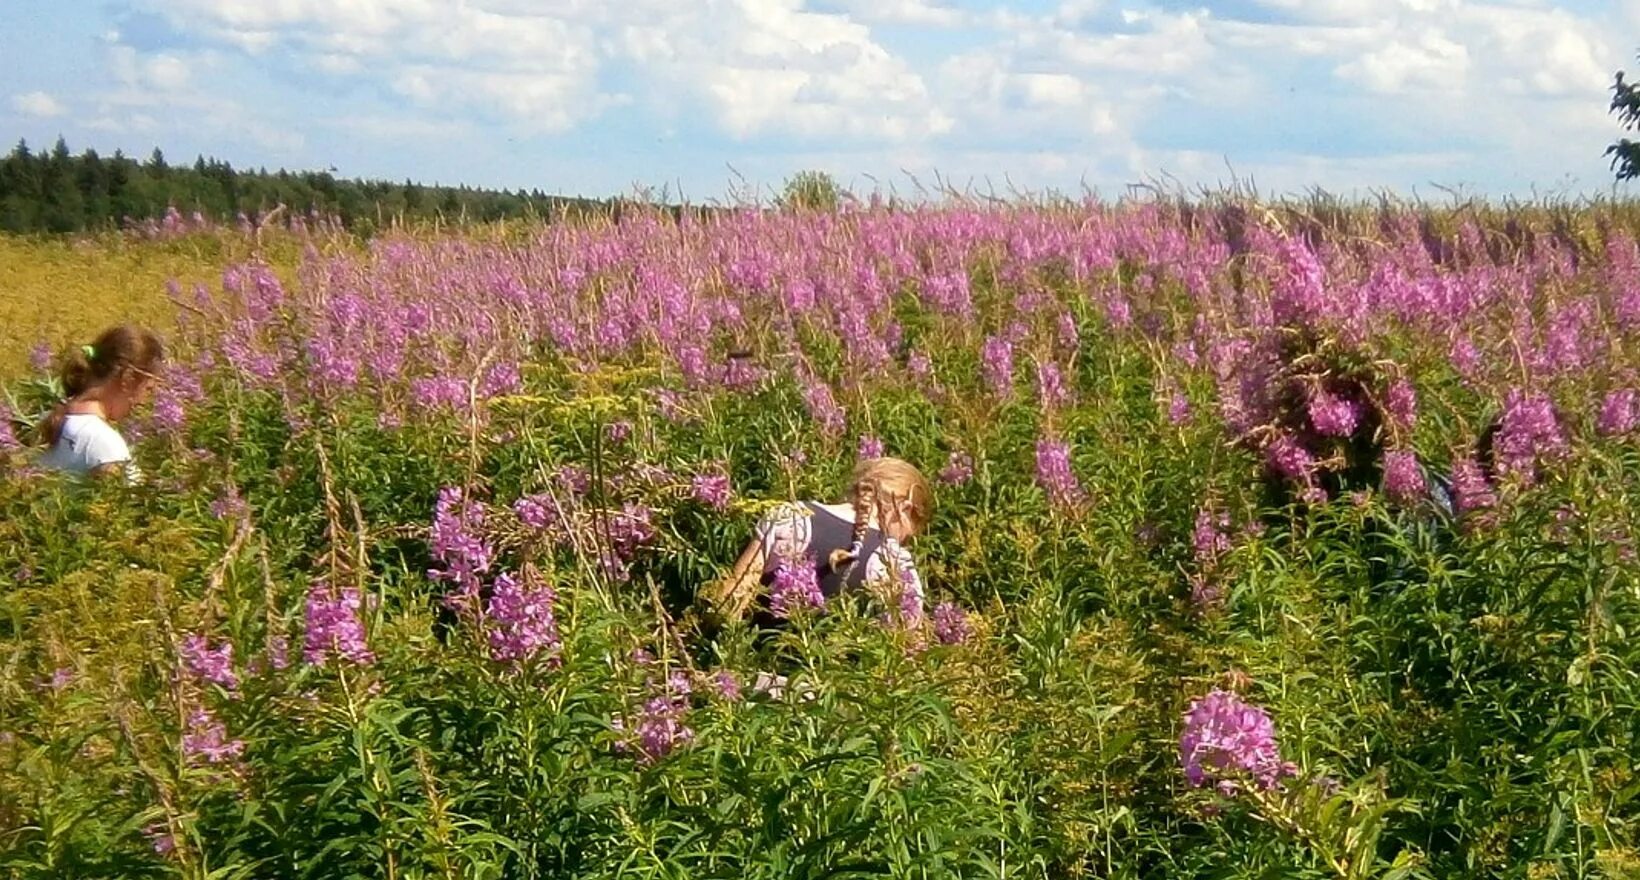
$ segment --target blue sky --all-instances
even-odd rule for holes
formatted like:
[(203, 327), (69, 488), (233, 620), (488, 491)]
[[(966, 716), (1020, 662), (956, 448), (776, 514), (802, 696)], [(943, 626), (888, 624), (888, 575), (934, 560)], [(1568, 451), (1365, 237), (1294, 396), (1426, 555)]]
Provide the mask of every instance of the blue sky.
[(1239, 0), (1228, 2), (1077, 0), (1002, 3), (962, 0), (11, 0), (0, 37), (0, 137), (145, 154), (157, 144), (175, 161), (204, 152), (243, 166), (334, 168), (346, 175), (609, 195), (645, 187), (710, 200), (747, 186), (766, 194), (797, 169), (825, 169), (860, 191), (877, 186), (908, 192), (937, 178), (981, 190), (1095, 189), (1109, 196), (1144, 180), (1205, 187), (1248, 176), (1265, 192), (1385, 190), (1443, 198), (1439, 186), (1490, 196), (1606, 192), (1612, 187), (1601, 149), (1620, 131), (1605, 110), (1613, 70), (1633, 67), (1640, 41), (1640, 0), (1550, 4), (1521, 0)]

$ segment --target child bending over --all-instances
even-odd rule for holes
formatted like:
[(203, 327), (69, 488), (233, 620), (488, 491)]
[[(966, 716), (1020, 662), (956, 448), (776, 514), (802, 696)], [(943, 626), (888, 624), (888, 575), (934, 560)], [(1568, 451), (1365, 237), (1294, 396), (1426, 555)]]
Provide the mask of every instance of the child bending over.
[(929, 482), (913, 465), (893, 457), (864, 460), (854, 470), (846, 502), (832, 504), (810, 501), (783, 504), (765, 517), (728, 577), (710, 588), (705, 597), (711, 615), (718, 623), (745, 618), (750, 611), (763, 618), (770, 610), (770, 589), (783, 577), (806, 583), (813, 599), (828, 599), (864, 587), (888, 605), (921, 614), (924, 602), (923, 584), (904, 542), (925, 529), (931, 520), (933, 499)]

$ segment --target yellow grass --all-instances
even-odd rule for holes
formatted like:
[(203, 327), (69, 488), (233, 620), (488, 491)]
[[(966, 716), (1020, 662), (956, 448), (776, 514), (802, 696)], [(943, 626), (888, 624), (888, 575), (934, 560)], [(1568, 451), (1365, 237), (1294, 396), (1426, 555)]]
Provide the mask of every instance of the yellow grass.
[[(226, 265), (250, 258), (253, 246), (247, 238), (226, 234), (193, 236), (173, 241), (139, 242), (112, 235), (81, 239), (19, 237), (0, 235), (0, 383), (26, 374), (30, 351), (43, 340), (58, 350), (87, 343), (106, 327), (127, 322), (148, 325), (163, 333), (173, 325), (176, 312), (167, 295), (167, 282), (174, 279), (187, 291), (197, 282), (216, 288)], [(295, 264), (297, 247), (289, 241), (271, 246), (274, 265)]]

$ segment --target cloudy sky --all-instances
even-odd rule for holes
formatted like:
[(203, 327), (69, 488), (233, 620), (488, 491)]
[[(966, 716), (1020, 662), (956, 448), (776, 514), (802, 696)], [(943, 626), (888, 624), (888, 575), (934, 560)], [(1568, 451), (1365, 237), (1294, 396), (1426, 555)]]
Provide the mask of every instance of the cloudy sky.
[(1601, 150), (1619, 131), (1605, 110), (1613, 71), (1633, 68), (1640, 43), (1640, 0), (1550, 3), (1527, 0), (1033, 0), (1005, 3), (982, 0), (4, 0), (8, 22), (0, 32), (0, 136), (46, 145), (62, 133), (72, 146), (144, 155), (157, 144), (175, 161), (203, 153), (246, 165), (336, 169), (343, 174), (601, 195), (664, 186), (696, 199), (720, 197), (738, 185), (769, 188), (797, 169), (828, 170), (857, 189), (933, 186), (937, 176), (958, 187), (993, 191), (1094, 188), (1109, 196), (1146, 179), (1205, 186), (1250, 177), (1265, 192), (1391, 190), (1443, 198), (1438, 186), (1495, 196), (1607, 191), (1612, 184)]

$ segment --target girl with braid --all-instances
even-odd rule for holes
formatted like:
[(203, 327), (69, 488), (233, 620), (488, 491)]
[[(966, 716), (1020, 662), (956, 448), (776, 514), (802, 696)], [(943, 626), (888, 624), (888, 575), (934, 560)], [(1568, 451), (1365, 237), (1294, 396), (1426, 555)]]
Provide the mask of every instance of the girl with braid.
[(864, 587), (885, 602), (896, 603), (905, 612), (909, 603), (919, 615), (923, 609), (923, 584), (904, 542), (926, 528), (932, 515), (933, 494), (928, 480), (911, 464), (893, 457), (864, 460), (855, 468), (846, 502), (834, 504), (807, 501), (781, 505), (765, 517), (727, 579), (714, 585), (707, 595), (710, 616), (719, 623), (742, 619), (750, 612), (762, 620), (781, 611), (778, 596), (770, 603), (771, 586), (778, 592), (783, 577), (807, 583), (826, 600)]

